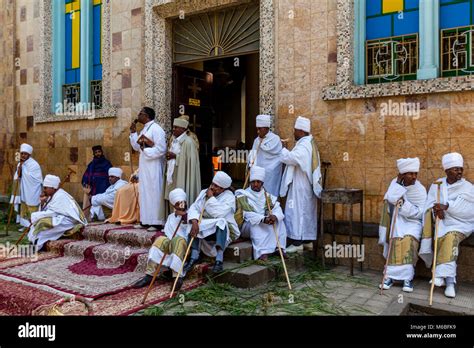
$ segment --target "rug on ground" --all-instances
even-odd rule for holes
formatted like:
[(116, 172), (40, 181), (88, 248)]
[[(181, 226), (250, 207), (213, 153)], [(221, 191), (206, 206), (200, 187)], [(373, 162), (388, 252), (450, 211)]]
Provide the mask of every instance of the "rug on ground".
[[(36, 261), (22, 257), (0, 260), (0, 315), (23, 315), (42, 314), (36, 310), (40, 307), (53, 305), (65, 298), (84, 298), (90, 305), (93, 315), (127, 315), (168, 298), (172, 283), (158, 280), (150, 293), (146, 305), (140, 305), (146, 289), (134, 289), (130, 286), (144, 276), (148, 250), (156, 238), (162, 234), (134, 228), (130, 226), (119, 226), (108, 224), (89, 225), (82, 233), (82, 240), (60, 240), (48, 243), (48, 252), (40, 254)], [(207, 265), (201, 265), (185, 282), (181, 291), (186, 291), (203, 284)], [(67, 315), (87, 315), (88, 310), (79, 300), (62, 304), (60, 312)]]

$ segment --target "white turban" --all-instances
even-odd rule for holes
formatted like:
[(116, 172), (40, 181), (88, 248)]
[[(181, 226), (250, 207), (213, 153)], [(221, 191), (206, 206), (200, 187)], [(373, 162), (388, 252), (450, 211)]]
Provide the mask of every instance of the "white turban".
[(311, 131), (311, 121), (307, 118), (299, 116), (296, 121), (295, 124), (294, 128), (300, 130), (310, 133)]
[(257, 128), (264, 127), (269, 128), (271, 125), (271, 116), (267, 115), (258, 115), (256, 118), (256, 126)]
[(224, 172), (222, 171), (217, 171), (212, 181), (215, 184), (224, 189), (226, 189), (230, 187), (232, 183), (232, 180), (230, 176)]
[(180, 188), (176, 188), (169, 193), (169, 199), (170, 203), (174, 206), (175, 204), (179, 202), (185, 201), (187, 200), (187, 196), (184, 190)]
[(110, 167), (112, 168), (109, 168), (108, 173), (109, 176), (116, 176), (114, 177), (122, 178), (122, 177), (123, 172), (122, 169), (114, 167)]
[(173, 122), (173, 126), (175, 126), (183, 128), (188, 128), (189, 123), (190, 122), (183, 118), (175, 118)]
[(255, 165), (251, 167), (250, 172), (250, 181), (254, 181), (257, 180), (263, 182), (265, 181), (265, 168), (263, 168)]
[(444, 170), (447, 170), (451, 168), (458, 167), (464, 167), (463, 162), (463, 158), (461, 154), (455, 152), (444, 155), (442, 158), (442, 163)]
[(46, 175), (43, 182), (43, 186), (46, 187), (57, 189), (58, 189), (61, 180), (58, 176), (47, 174), (49, 175)]
[(25, 152), (30, 154), (31, 155), (33, 151), (33, 147), (31, 145), (24, 143), (20, 146), (20, 152)]
[(398, 159), (397, 162), (397, 167), (400, 174), (404, 174), (410, 172), (419, 172), (420, 165), (420, 161), (417, 157), (415, 158), (406, 158)]

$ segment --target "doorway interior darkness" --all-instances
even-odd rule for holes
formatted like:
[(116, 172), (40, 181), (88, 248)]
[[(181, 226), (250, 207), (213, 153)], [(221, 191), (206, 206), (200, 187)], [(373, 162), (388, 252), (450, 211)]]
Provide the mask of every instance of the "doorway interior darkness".
[[(185, 64), (176, 64), (173, 68), (173, 97), (172, 114), (173, 118), (186, 113), (190, 118), (190, 128), (198, 137), (200, 144), (200, 159), (202, 182), (203, 187), (208, 187), (211, 182), (216, 165), (213, 161), (219, 150), (226, 151), (229, 155), (238, 150), (251, 149), (253, 141), (256, 136), (255, 118), (259, 111), (259, 57), (258, 52), (244, 55), (211, 59)], [(235, 163), (221, 163), (221, 169), (227, 172), (234, 179), (233, 187), (241, 187), (245, 178), (245, 158), (239, 157), (223, 156)]]

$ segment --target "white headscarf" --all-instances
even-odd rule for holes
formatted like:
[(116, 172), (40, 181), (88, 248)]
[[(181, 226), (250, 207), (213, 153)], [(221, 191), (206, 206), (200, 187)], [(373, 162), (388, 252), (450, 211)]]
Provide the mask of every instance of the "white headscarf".
[(185, 201), (187, 200), (187, 196), (184, 190), (180, 188), (176, 188), (169, 193), (169, 199), (170, 203), (174, 206), (175, 204), (179, 202)]
[(311, 121), (307, 118), (299, 116), (296, 120), (294, 128), (300, 130), (310, 133), (311, 131)]
[(33, 151), (33, 147), (31, 145), (24, 143), (20, 146), (20, 152), (25, 152), (30, 154), (31, 155)]
[(251, 167), (250, 172), (250, 181), (254, 181), (257, 180), (263, 182), (265, 181), (265, 168), (259, 167), (255, 165)]
[(261, 127), (265, 127), (269, 128), (271, 125), (271, 116), (269, 115), (258, 115), (256, 118), (256, 127), (260, 128)]
[(455, 152), (444, 155), (442, 158), (442, 163), (444, 170), (445, 170), (456, 167), (464, 167), (463, 162), (463, 158), (461, 154)]
[(108, 171), (108, 175), (110, 176), (114, 176), (119, 178), (123, 178), (122, 177), (123, 172), (122, 169), (114, 167), (111, 167)]
[(44, 187), (48, 187), (56, 189), (58, 189), (60, 183), (60, 179), (58, 176), (47, 174), (44, 179), (43, 184)]
[(224, 189), (226, 189), (230, 187), (232, 183), (232, 180), (230, 176), (224, 172), (222, 171), (218, 171), (215, 175), (212, 181), (215, 184)]
[(420, 165), (420, 161), (417, 157), (415, 158), (406, 158), (398, 159), (397, 162), (397, 167), (400, 174), (403, 174), (411, 172), (419, 172)]

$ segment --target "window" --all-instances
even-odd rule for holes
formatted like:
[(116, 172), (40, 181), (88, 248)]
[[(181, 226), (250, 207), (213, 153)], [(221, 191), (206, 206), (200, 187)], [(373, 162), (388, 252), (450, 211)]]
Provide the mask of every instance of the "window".
[(441, 0), (440, 5), (440, 22), (441, 76), (446, 77), (472, 74), (474, 71), (474, 54), (473, 50), (474, 38), (474, 8), (472, 0)]
[(71, 104), (77, 110), (76, 106), (85, 107), (89, 110), (102, 108), (102, 6), (102, 0), (54, 0), (53, 5), (53, 103), (52, 109), (54, 113), (70, 111)]
[(418, 41), (419, 21), (419, 0), (366, 0), (366, 43), (365, 47), (366, 65), (366, 84), (410, 80), (416, 79), (418, 66), (418, 55), (419, 45)]

